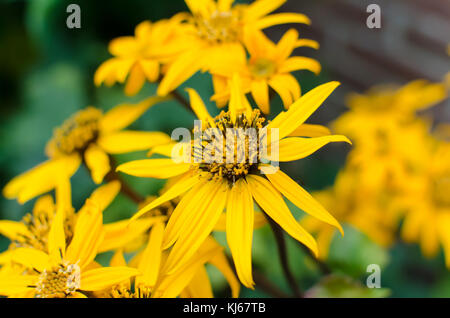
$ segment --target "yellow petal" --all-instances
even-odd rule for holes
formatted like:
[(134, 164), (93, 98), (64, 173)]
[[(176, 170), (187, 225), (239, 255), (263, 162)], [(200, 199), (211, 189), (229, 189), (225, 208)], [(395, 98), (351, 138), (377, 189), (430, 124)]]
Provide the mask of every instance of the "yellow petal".
[(85, 158), (86, 164), (90, 170), (93, 181), (97, 184), (100, 184), (105, 176), (110, 170), (110, 160), (107, 154), (99, 146), (95, 144), (91, 144), (88, 148), (85, 153)]
[(240, 283), (236, 277), (232, 269), (224, 252), (221, 253), (217, 253), (213, 258), (209, 260), (209, 263), (213, 265), (223, 274), (227, 281), (231, 289), (233, 299), (239, 297), (240, 289)]
[(269, 94), (267, 82), (264, 80), (261, 80), (257, 81), (252, 81), (251, 86), (251, 90), (252, 96), (258, 106), (264, 114), (268, 114), (270, 111)]
[(34, 286), (37, 282), (38, 276), (24, 275), (5, 275), (0, 277), (0, 295), (7, 296), (11, 296), (17, 294), (24, 293), (35, 288), (31, 287), (29, 286)]
[(281, 24), (294, 23), (300, 23), (309, 25), (311, 23), (309, 18), (305, 15), (298, 13), (276, 13), (278, 14), (273, 14), (260, 19), (254, 23), (254, 26), (259, 29), (264, 29), (268, 27)]
[(253, 199), (245, 181), (241, 179), (234, 184), (230, 191), (227, 203), (226, 213), (227, 217), (226, 224), (226, 236), (236, 268), (237, 273), (240, 280), (246, 287), (253, 288), (254, 284), (252, 276), (252, 261), (251, 254), (253, 234), (254, 213), (253, 206)]
[(133, 222), (131, 224), (129, 220), (118, 221), (116, 222), (103, 225), (105, 234), (104, 238), (98, 249), (98, 253), (125, 247), (129, 243), (137, 239), (142, 235), (145, 235), (145, 232), (154, 224), (166, 220), (166, 216), (160, 216), (156, 217), (152, 217), (140, 219)]
[(102, 226), (102, 214), (98, 206), (93, 201), (87, 201), (85, 205), (87, 207), (83, 211), (83, 213), (79, 213), (75, 227), (72, 240), (66, 251), (66, 259), (74, 264), (77, 262), (81, 269), (88, 265), (93, 261), (97, 253), (99, 245), (101, 244), (104, 234)]
[(199, 179), (197, 175), (191, 176), (189, 175), (179, 181), (160, 196), (156, 199), (138, 211), (130, 220), (134, 220), (138, 218), (149, 211), (164, 203), (177, 197), (187, 191), (195, 185), (199, 183)]
[(315, 49), (319, 49), (320, 46), (318, 42), (314, 40), (308, 39), (298, 39), (295, 46), (298, 47), (309, 47)]
[(118, 56), (123, 56), (130, 55), (130, 53), (134, 53), (137, 49), (138, 43), (134, 37), (132, 36), (124, 36), (113, 39), (109, 44), (108, 47), (109, 52), (113, 55)]
[(53, 215), (55, 211), (55, 206), (52, 195), (45, 195), (40, 197), (36, 200), (36, 201), (33, 207), (33, 214), (35, 215), (40, 214), (44, 212), (48, 217), (53, 216)]
[(275, 10), (281, 6), (287, 1), (285, 0), (258, 0), (260, 1), (255, 1), (250, 4), (245, 11), (245, 19), (250, 19), (255, 20), (268, 14)]
[(175, 208), (168, 222), (165, 232), (165, 236), (163, 244), (163, 248), (166, 249), (172, 245), (173, 245), (180, 235), (183, 227), (186, 228), (189, 223), (195, 223), (197, 218), (200, 218), (199, 214), (193, 211), (202, 209), (207, 206), (207, 204), (211, 202), (214, 191), (214, 184), (209, 184), (206, 180), (202, 180), (196, 183), (187, 193), (183, 195), (180, 201)]
[(205, 105), (202, 100), (200, 96), (198, 94), (194, 89), (189, 88), (185, 90), (188, 92), (192, 109), (196, 115), (198, 119), (200, 119), (204, 124), (209, 123), (211, 127), (215, 127), (214, 121), (210, 114), (208, 112)]
[(140, 60), (139, 62), (146, 77), (150, 82), (155, 82), (158, 80), (160, 73), (160, 66), (158, 62), (153, 60)]
[(289, 136), (296, 137), (320, 137), (324, 136), (331, 135), (331, 131), (326, 127), (321, 125), (309, 124), (303, 124), (298, 127), (291, 133), (290, 132)]
[(209, 279), (208, 274), (204, 266), (200, 266), (195, 273), (189, 283), (185, 288), (185, 292), (189, 292), (190, 298), (213, 298), (213, 293), (211, 283)]
[[(253, 229), (258, 229), (267, 224), (267, 220), (263, 213), (255, 211), (254, 214), (254, 222)], [(226, 213), (223, 213), (220, 217), (214, 228), (214, 231), (220, 231), (225, 232), (226, 230)]]
[(131, 68), (135, 62), (135, 59), (131, 58), (111, 58), (100, 65), (96, 71), (94, 75), (94, 82), (96, 86), (100, 86), (104, 81), (108, 86), (112, 86), (116, 81), (123, 83)]
[(242, 83), (240, 78), (238, 74), (234, 73), (231, 81), (230, 88), (230, 95), (229, 108), (231, 119), (234, 122), (239, 114), (244, 113), (242, 112), (247, 112), (247, 114), (251, 112), (251, 107), (248, 101), (245, 96), (245, 94), (242, 89)]
[(0, 234), (6, 237), (11, 241), (19, 239), (25, 235), (28, 235), (28, 230), (25, 224), (21, 222), (12, 221), (8, 220), (0, 220)]
[(200, 48), (196, 49), (190, 50), (183, 54), (178, 57), (169, 67), (164, 77), (160, 83), (157, 90), (157, 94), (160, 96), (165, 96), (175, 89), (194, 74), (201, 69), (204, 63), (203, 59), (204, 51), (203, 53)]
[(112, 267), (123, 266), (127, 266), (126, 261), (124, 257), (123, 252), (122, 250), (117, 250), (112, 257), (110, 261), (110, 266)]
[(42, 251), (32, 248), (16, 248), (11, 255), (11, 261), (21, 264), (30, 269), (35, 269), (41, 272), (45, 270), (49, 265), (50, 261), (49, 255)]
[(133, 176), (151, 178), (167, 179), (184, 173), (190, 169), (191, 165), (190, 163), (176, 163), (171, 159), (144, 159), (142, 160), (137, 160), (122, 164), (117, 167), (117, 171), (120, 171)]
[[(226, 188), (228, 185), (217, 182), (218, 183), (210, 187), (213, 197), (210, 204), (205, 208), (195, 211), (199, 216), (192, 219), (196, 219), (196, 221), (183, 225), (180, 230), (180, 234), (179, 238), (172, 248), (165, 265), (169, 274), (175, 271), (188, 261), (212, 231), (214, 226), (217, 222), (224, 208), (226, 202), (227, 194)], [(206, 197), (204, 201), (208, 201)], [(175, 215), (175, 211), (171, 218)]]
[(293, 97), (290, 91), (288, 86), (286, 84), (285, 77), (281, 75), (276, 75), (272, 77), (273, 78), (269, 81), (269, 85), (279, 94), (285, 108), (287, 108), (291, 105), (293, 101)]
[(59, 263), (65, 254), (66, 246), (66, 240), (64, 228), (64, 224), (66, 213), (66, 209), (61, 205), (57, 210), (54, 218), (52, 222), (50, 230), (48, 236), (48, 253), (51, 258), (53, 262)]
[[(222, 248), (216, 245), (207, 249), (203, 244), (199, 249), (197, 253), (192, 257), (176, 271), (168, 274), (164, 273), (163, 277), (160, 283), (155, 287), (155, 291), (152, 296), (155, 297), (164, 297), (166, 298), (177, 297), (189, 283), (194, 275), (199, 269), (202, 266), (208, 261), (214, 258), (214, 256), (221, 252)], [(205, 242), (209, 243), (207, 239)]]
[(286, 198), (302, 210), (314, 217), (322, 221), (334, 226), (340, 230), (341, 234), (343, 234), (343, 229), (337, 220), (318, 202), (305, 190), (281, 170), (279, 170), (275, 173), (266, 175), (269, 180), (275, 188), (281, 192)]
[(81, 272), (81, 283), (80, 290), (89, 291), (99, 291), (107, 288), (114, 285), (127, 281), (131, 278), (139, 274), (139, 271), (136, 269), (128, 267), (114, 266), (116, 267), (107, 267), (95, 269), (90, 270)]
[(318, 254), (317, 244), (315, 240), (295, 219), (289, 210), (280, 194), (271, 184), (271, 183), (262, 177), (250, 175), (246, 177), (253, 197), (263, 210), (291, 236), (306, 246), (317, 256)]
[(100, 124), (100, 128), (102, 132), (109, 132), (122, 129), (128, 126), (139, 118), (146, 111), (151, 107), (158, 103), (165, 101), (168, 98), (163, 98), (156, 96), (152, 96), (138, 103), (134, 104), (121, 104), (113, 108), (106, 113), (101, 119)]
[[(287, 112), (282, 112), (266, 127), (271, 128), (279, 128), (279, 139), (281, 139), (293, 132), (298, 127), (305, 122), (308, 117), (313, 113), (334, 90), (339, 84), (338, 82), (328, 82), (330, 83), (323, 84), (313, 89), (304, 95), (292, 104)], [(283, 120), (279, 121), (275, 120), (278, 116), (282, 116)]]
[(142, 275), (136, 278), (136, 284), (139, 286), (141, 283), (147, 286), (153, 287), (156, 283), (160, 269), (162, 250), (162, 243), (164, 231), (164, 222), (158, 222), (154, 224), (150, 232), (149, 239), (148, 243), (142, 255), (138, 268)]
[(73, 175), (78, 168), (81, 162), (79, 155), (71, 155), (49, 160), (14, 178), (4, 187), (3, 192), (4, 196), (10, 199), (17, 198), (19, 203), (23, 203), (39, 195), (54, 189), (58, 181), (60, 176), (65, 176), (69, 178)]
[(316, 75), (320, 73), (321, 69), (321, 66), (319, 62), (314, 59), (306, 57), (295, 56), (288, 59), (283, 62), (279, 69), (279, 72), (284, 73), (290, 73), (294, 71), (301, 70), (308, 70), (316, 74)]
[(278, 61), (283, 61), (287, 59), (291, 54), (295, 47), (297, 39), (298, 39), (298, 31), (294, 29), (291, 29), (286, 32), (285, 33), (277, 44), (276, 47), (276, 54), (275, 56)]
[(280, 140), (278, 144), (279, 156), (278, 160), (281, 162), (298, 160), (306, 157), (310, 155), (324, 146), (331, 142), (346, 142), (351, 144), (347, 137), (340, 135), (330, 135), (326, 136), (310, 138), (294, 137), (290, 137)]
[(145, 83), (146, 78), (144, 73), (140, 65), (140, 64), (137, 63), (133, 65), (133, 66), (128, 77), (124, 92), (125, 91), (126, 96), (133, 96), (137, 94), (141, 89)]
[(100, 210), (100, 211), (104, 211), (111, 203), (113, 201), (120, 191), (121, 187), (121, 185), (119, 181), (115, 180), (101, 186), (94, 191), (93, 192), (90, 196), (90, 200), (96, 203)]
[(147, 150), (155, 146), (166, 144), (171, 142), (171, 138), (167, 134), (160, 132), (132, 131), (127, 130), (129, 131), (121, 131), (108, 134), (100, 136), (97, 143), (108, 153), (113, 154), (117, 154), (143, 150)]

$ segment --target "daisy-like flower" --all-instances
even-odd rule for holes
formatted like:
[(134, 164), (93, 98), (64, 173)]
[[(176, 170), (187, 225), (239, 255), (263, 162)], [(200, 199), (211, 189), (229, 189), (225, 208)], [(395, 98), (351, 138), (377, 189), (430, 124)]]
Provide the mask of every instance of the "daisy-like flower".
[[(225, 161), (213, 162), (198, 157), (198, 149), (214, 147), (212, 139), (190, 143), (192, 149), (189, 162), (181, 161), (177, 158), (137, 160), (120, 165), (117, 170), (134, 176), (166, 179), (180, 175), (180, 180), (157, 199), (139, 211), (132, 219), (136, 219), (161, 204), (181, 195), (181, 199), (170, 218), (166, 227), (162, 245), (164, 249), (172, 247), (166, 263), (168, 273), (172, 273), (180, 268), (195, 252), (213, 230), (225, 209), (226, 211), (226, 231), (227, 239), (236, 267), (238, 276), (244, 285), (251, 288), (254, 284), (252, 277), (251, 250), (254, 221), (254, 201), (276, 222), (290, 235), (307, 246), (317, 255), (317, 246), (313, 237), (301, 227), (290, 212), (281, 194), (304, 211), (320, 219), (341, 229), (339, 223), (299, 185), (280, 170), (275, 171), (267, 167), (267, 162), (271, 160), (272, 156), (258, 156), (249, 158), (247, 150), (244, 158), (236, 161), (236, 149), (247, 149), (250, 139), (238, 137), (238, 143), (221, 154), (235, 159), (230, 163)], [(321, 104), (339, 84), (331, 81), (312, 90), (291, 105), (288, 111), (280, 113), (274, 120), (264, 127), (271, 130), (265, 130), (270, 134), (272, 142), (268, 148), (279, 146), (279, 162), (292, 161), (306, 157), (330, 142), (348, 141), (347, 137), (336, 135), (307, 138), (292, 135)], [(254, 128), (259, 133), (264, 124), (264, 119), (260, 117), (259, 109), (252, 111), (236, 80), (234, 82), (229, 107), (230, 111), (213, 118), (208, 113), (199, 95), (193, 89), (189, 90), (192, 108), (203, 123), (202, 132), (208, 135), (207, 129), (212, 127), (217, 128), (223, 137), (227, 138), (226, 128)], [(262, 175), (260, 169), (267, 169), (273, 173)]]
[(164, 96), (173, 90), (199, 70), (208, 71), (217, 61), (230, 55), (240, 54), (243, 49), (244, 34), (256, 30), (261, 30), (274, 25), (289, 23), (300, 23), (309, 24), (310, 20), (305, 15), (297, 13), (283, 13), (269, 14), (282, 5), (287, 0), (257, 0), (250, 4), (239, 4), (233, 5), (234, 0), (185, 0), (190, 11), (185, 24), (185, 36), (189, 38), (189, 49), (179, 55), (168, 67), (167, 71), (158, 88), (158, 95)]
[(428, 156), (423, 162), (421, 169), (415, 170), (410, 177), (405, 182), (404, 186), (405, 190), (403, 198), (404, 206), (407, 210), (404, 221), (402, 225), (402, 238), (408, 242), (419, 242), (423, 254), (427, 257), (432, 257), (436, 255), (439, 250), (439, 246), (442, 245), (444, 251), (446, 266), (450, 269), (450, 232), (449, 234), (450, 223), (450, 143), (445, 141), (430, 140), (430, 150), (427, 152)]
[(102, 213), (96, 201), (91, 200), (86, 204), (84, 209), (79, 214), (71, 243), (66, 247), (66, 239), (64, 231), (64, 209), (59, 208), (53, 221), (48, 237), (48, 251), (46, 252), (32, 248), (23, 247), (15, 249), (11, 254), (11, 261), (22, 265), (28, 270), (22, 275), (1, 275), (0, 280), (0, 294), (7, 296), (20, 294), (24, 297), (59, 298), (72, 297), (86, 297), (85, 293), (99, 291), (107, 288), (139, 274), (138, 270), (126, 266), (116, 267), (102, 267), (94, 262), (98, 247), (103, 237), (102, 224)]
[(98, 184), (102, 182), (104, 177), (110, 170), (110, 154), (116, 154), (148, 149), (153, 146), (169, 142), (170, 138), (165, 134), (158, 132), (150, 132), (127, 130), (121, 130), (137, 120), (148, 108), (165, 99), (158, 97), (151, 97), (137, 104), (122, 104), (115, 107), (103, 114), (101, 110), (93, 107), (89, 107), (80, 111), (67, 120), (58, 128), (54, 130), (53, 137), (46, 146), (46, 152), (49, 160), (14, 178), (3, 188), (3, 196), (12, 199), (17, 198), (18, 202), (23, 203), (34, 197), (54, 189), (60, 176), (64, 176), (69, 179), (77, 170), (83, 161), (90, 170), (93, 181)]
[(125, 91), (126, 95), (134, 95), (138, 93), (146, 81), (153, 82), (157, 81), (161, 73), (161, 65), (169, 62), (177, 56), (181, 51), (186, 49), (188, 44), (185, 40), (181, 33), (183, 27), (180, 23), (183, 16), (181, 13), (167, 20), (163, 20), (153, 23), (149, 21), (145, 21), (139, 24), (135, 29), (135, 36), (125, 36), (114, 39), (109, 45), (109, 51), (114, 57), (104, 62), (97, 70), (94, 76), (94, 83), (99, 87), (104, 81), (109, 87), (118, 82), (123, 84), (126, 80)]
[(244, 41), (245, 46), (249, 53), (249, 59), (244, 50), (234, 55), (227, 56), (215, 62), (210, 71), (213, 76), (215, 95), (210, 99), (216, 101), (219, 106), (224, 106), (229, 98), (230, 94), (230, 82), (235, 72), (241, 77), (244, 93), (251, 92), (253, 99), (264, 114), (268, 114), (270, 110), (269, 93), (269, 87), (273, 88), (280, 96), (286, 109), (301, 95), (301, 88), (295, 77), (290, 73), (299, 70), (308, 70), (318, 74), (321, 69), (320, 63), (311, 58), (298, 56), (290, 56), (296, 47), (309, 46), (317, 49), (319, 45), (316, 41), (298, 38), (298, 33), (294, 28), (285, 33), (279, 42), (275, 44), (260, 31), (256, 30), (246, 35)]
[[(167, 251), (163, 251), (161, 246), (165, 227), (179, 201), (179, 197), (162, 204), (148, 212), (145, 216), (131, 223), (127, 220), (104, 224), (105, 237), (99, 247), (99, 252), (116, 250), (115, 262), (110, 266), (124, 265), (122, 251), (129, 252), (138, 252), (130, 262), (130, 266), (136, 267), (144, 274), (135, 280), (135, 292), (131, 292), (129, 281), (125, 286), (121, 285), (115, 286), (112, 290), (107, 292), (106, 296), (121, 297), (175, 297), (179, 295), (189, 297), (212, 297), (212, 291), (208, 276), (203, 265), (209, 263), (216, 267), (224, 276), (230, 285), (233, 297), (239, 297), (240, 285), (231, 268), (222, 247), (211, 237), (206, 240), (199, 252), (195, 253), (192, 260), (173, 275), (166, 275), (164, 263), (167, 258)], [(158, 198), (151, 196), (138, 206), (144, 207)], [(174, 180), (170, 180), (162, 190), (162, 194), (173, 184)], [(168, 278), (170, 283), (166, 282)]]
[[(149, 236), (148, 243), (143, 250), (131, 259), (128, 266), (136, 267), (142, 274), (136, 277), (133, 284), (128, 280), (112, 287), (100, 293), (99, 297), (126, 298), (171, 298), (180, 296), (186, 298), (212, 298), (213, 294), (211, 284), (205, 266), (206, 263), (210, 263), (221, 271), (227, 279), (232, 289), (232, 296), (235, 297), (239, 296), (240, 285), (229, 264), (221, 246), (211, 237), (207, 238), (196, 253), (182, 266), (176, 271), (170, 274), (165, 271), (165, 263), (169, 254), (161, 249), (164, 230), (164, 223), (159, 223), (153, 226)], [(112, 258), (110, 266), (127, 266), (121, 250), (118, 250)]]
[[(9, 261), (14, 249), (24, 247), (33, 248), (47, 253), (49, 247), (48, 243), (50, 230), (56, 215), (58, 209), (63, 209), (65, 212), (65, 218), (63, 222), (66, 241), (67, 244), (72, 240), (74, 231), (79, 213), (88, 207), (84, 204), (76, 214), (71, 202), (71, 193), (70, 184), (65, 181), (60, 181), (56, 188), (56, 203), (51, 195), (46, 195), (37, 199), (32, 212), (25, 215), (21, 221), (0, 220), (0, 233), (11, 240), (11, 243), (8, 250), (0, 254), (0, 264), (5, 264)], [(96, 189), (89, 197), (86, 202), (92, 201), (99, 202), (98, 207), (102, 213), (119, 193), (121, 187), (119, 181), (112, 181)]]

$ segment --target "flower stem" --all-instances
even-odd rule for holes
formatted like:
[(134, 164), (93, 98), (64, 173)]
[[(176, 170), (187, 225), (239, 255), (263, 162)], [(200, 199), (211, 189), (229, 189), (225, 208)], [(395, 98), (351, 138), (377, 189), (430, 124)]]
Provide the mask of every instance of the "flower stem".
[(331, 273), (332, 272), (330, 268), (329, 268), (327, 264), (317, 258), (312, 254), (311, 250), (301, 243), (297, 241), (297, 242), (300, 247), (305, 253), (305, 254), (309, 256), (323, 274), (327, 275)]
[(144, 201), (144, 197), (143, 197), (138, 193), (131, 188), (116, 171), (116, 166), (117, 166), (114, 159), (110, 154), (109, 156), (111, 169), (107, 175), (105, 176), (105, 180), (110, 181), (116, 180), (120, 182), (121, 184), (121, 193), (128, 197), (130, 199), (137, 204), (138, 204)]
[(170, 93), (170, 97), (171, 96), (186, 109), (190, 112), (195, 114), (192, 109), (189, 103), (180, 93), (175, 90), (174, 90)]
[(288, 260), (286, 245), (284, 234), (282, 230), (277, 223), (272, 220), (265, 212), (264, 214), (271, 228), (277, 242), (278, 252), (283, 271), (285, 277), (295, 297), (301, 298), (303, 295), (296, 281), (296, 280), (289, 267)]

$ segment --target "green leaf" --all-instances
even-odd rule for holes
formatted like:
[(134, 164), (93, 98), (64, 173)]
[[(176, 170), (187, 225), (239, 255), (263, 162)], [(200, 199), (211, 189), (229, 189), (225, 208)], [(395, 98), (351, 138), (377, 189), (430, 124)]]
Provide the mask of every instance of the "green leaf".
[(380, 298), (389, 296), (390, 290), (386, 288), (369, 288), (347, 276), (342, 275), (332, 274), (322, 279), (318, 284), (314, 286), (305, 293), (305, 297), (310, 298)]

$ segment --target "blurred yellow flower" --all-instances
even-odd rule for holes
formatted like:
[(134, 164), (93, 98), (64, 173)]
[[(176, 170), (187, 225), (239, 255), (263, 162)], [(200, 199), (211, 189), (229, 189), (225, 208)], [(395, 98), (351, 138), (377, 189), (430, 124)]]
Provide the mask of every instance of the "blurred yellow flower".
[[(299, 185), (280, 170), (271, 174), (261, 175), (259, 170), (267, 168), (266, 162), (271, 160), (270, 156), (256, 158), (256, 163), (246, 155), (245, 160), (232, 163), (205, 162), (205, 158), (197, 158), (198, 148), (195, 141), (190, 146), (192, 150), (192, 162), (176, 162), (172, 159), (151, 159), (132, 161), (119, 166), (118, 170), (134, 176), (166, 179), (176, 176), (181, 176), (179, 181), (158, 198), (135, 214), (132, 219), (136, 219), (159, 205), (183, 194), (180, 202), (175, 209), (167, 224), (162, 245), (164, 249), (173, 246), (167, 260), (168, 274), (176, 271), (195, 253), (217, 224), (225, 208), (227, 240), (235, 263), (238, 276), (243, 284), (251, 289), (254, 284), (252, 277), (251, 250), (254, 220), (254, 201), (290, 235), (307, 246), (317, 255), (317, 247), (314, 238), (300, 226), (290, 212), (280, 192), (290, 201), (309, 214), (342, 230), (338, 222)], [(292, 161), (306, 157), (330, 142), (349, 141), (346, 137), (338, 135), (329, 135), (309, 138), (294, 136), (296, 131), (333, 91), (338, 86), (338, 82), (330, 82), (313, 89), (291, 105), (288, 111), (280, 114), (265, 127), (277, 129), (278, 137), (268, 148), (277, 144), (279, 149), (279, 161)], [(223, 112), (214, 119), (209, 115), (199, 95), (193, 89), (189, 90), (192, 108), (203, 123), (202, 131), (212, 127), (219, 129), (225, 137), (225, 128), (262, 128), (264, 119), (260, 117), (258, 109), (253, 111), (240, 88), (237, 78), (235, 79), (229, 105), (229, 112)], [(237, 139), (247, 143), (249, 139)], [(209, 147), (206, 141), (201, 147)], [(235, 146), (245, 148), (246, 144)], [(235, 147), (233, 155), (235, 159)]]
[[(333, 186), (324, 190), (314, 192), (313, 195), (326, 209), (332, 210), (334, 215), (339, 222), (349, 224), (365, 234), (373, 241), (384, 247), (388, 247), (394, 242), (397, 225), (398, 227), (399, 213), (395, 213), (395, 208), (392, 204), (392, 195), (386, 191), (380, 191), (364, 185), (364, 180), (360, 171), (355, 166), (347, 166), (344, 170), (340, 171)], [(326, 259), (328, 255), (330, 245), (335, 232), (334, 228), (310, 216), (306, 216), (301, 221), (306, 229), (317, 235), (317, 241), (319, 249), (319, 258)]]
[[(116, 285), (111, 288), (105, 290), (99, 294), (101, 297), (124, 298), (171, 298), (175, 297), (196, 298), (209, 298), (213, 297), (212, 287), (205, 266), (206, 263), (210, 263), (219, 269), (227, 279), (231, 287), (233, 297), (239, 296), (240, 285), (231, 268), (221, 246), (211, 237), (207, 238), (193, 256), (177, 270), (172, 273), (168, 273), (165, 265), (169, 252), (163, 251), (161, 247), (165, 227), (164, 222), (158, 222), (153, 226), (149, 236), (148, 242), (142, 251), (135, 255), (129, 262), (129, 266), (136, 267), (142, 274), (136, 277), (133, 286), (129, 280)], [(112, 258), (110, 266), (127, 266), (121, 250), (118, 250)]]
[(125, 93), (128, 95), (135, 95), (140, 91), (146, 80), (153, 83), (159, 79), (161, 72), (161, 66), (169, 62), (175, 57), (184, 49), (186, 49), (187, 43), (181, 33), (181, 23), (183, 15), (179, 14), (169, 19), (152, 23), (146, 20), (135, 27), (135, 36), (127, 36), (114, 39), (109, 45), (109, 52), (114, 56), (100, 65), (94, 76), (94, 83), (98, 86), (105, 82), (108, 86), (112, 86), (115, 82), (124, 83), (126, 80)]
[(403, 206), (406, 208), (405, 217), (402, 227), (402, 236), (405, 241), (410, 242), (419, 242), (423, 253), (427, 257), (435, 256), (439, 250), (439, 242), (444, 250), (446, 266), (450, 268), (450, 184), (450, 142), (433, 140), (427, 153), (427, 158), (423, 160), (422, 165), (419, 169), (414, 170), (410, 177), (405, 182), (404, 187)]
[(104, 177), (110, 170), (110, 159), (109, 154), (116, 154), (148, 149), (154, 146), (170, 142), (170, 137), (160, 132), (150, 132), (127, 130), (122, 130), (140, 117), (148, 108), (165, 99), (158, 97), (151, 97), (137, 104), (122, 104), (115, 107), (104, 114), (97, 108), (89, 107), (80, 111), (64, 122), (61, 127), (54, 130), (53, 138), (47, 143), (46, 152), (49, 160), (14, 178), (3, 188), (3, 196), (11, 199), (16, 198), (21, 204), (35, 197), (54, 189), (61, 175), (68, 179), (76, 172), (83, 161), (90, 170), (93, 181), (98, 184), (102, 182)]
[(305, 15), (297, 13), (283, 13), (269, 14), (282, 5), (287, 0), (257, 0), (250, 4), (239, 4), (233, 5), (234, 0), (185, 0), (190, 11), (185, 24), (185, 36), (189, 38), (189, 49), (178, 56), (168, 67), (167, 71), (158, 88), (158, 95), (165, 96), (189, 78), (195, 73), (200, 70), (206, 71), (211, 69), (215, 62), (228, 56), (239, 55), (243, 50), (243, 39), (245, 33), (264, 29), (270, 26), (288, 23), (299, 23), (310, 24), (309, 20)]
[(34, 248), (22, 247), (13, 250), (10, 256), (12, 262), (20, 264), (29, 270), (24, 275), (7, 275), (3, 273), (0, 279), (0, 295), (10, 296), (12, 295), (26, 297), (57, 298), (72, 297), (86, 297), (85, 292), (92, 292), (102, 290), (139, 274), (138, 270), (126, 266), (116, 267), (102, 267), (94, 262), (98, 247), (103, 237), (101, 209), (95, 200), (90, 200), (79, 213), (73, 236), (67, 247), (64, 229), (65, 210), (59, 207), (53, 221), (48, 236), (48, 253)]
[(224, 106), (230, 97), (230, 82), (234, 73), (238, 73), (241, 79), (244, 93), (251, 92), (253, 99), (264, 114), (268, 114), (270, 110), (269, 105), (269, 87), (273, 88), (280, 96), (286, 109), (301, 95), (301, 89), (295, 77), (289, 73), (299, 70), (309, 70), (317, 74), (321, 71), (320, 63), (311, 58), (298, 56), (290, 57), (295, 48), (301, 46), (320, 47), (316, 41), (298, 38), (298, 33), (295, 29), (291, 29), (283, 35), (280, 41), (276, 44), (266, 37), (262, 31), (256, 30), (247, 34), (244, 39), (245, 46), (250, 55), (248, 59), (245, 50), (237, 51), (235, 55), (222, 56), (212, 64), (210, 72), (213, 76), (213, 81), (215, 93), (211, 98), (217, 102), (218, 106)]

